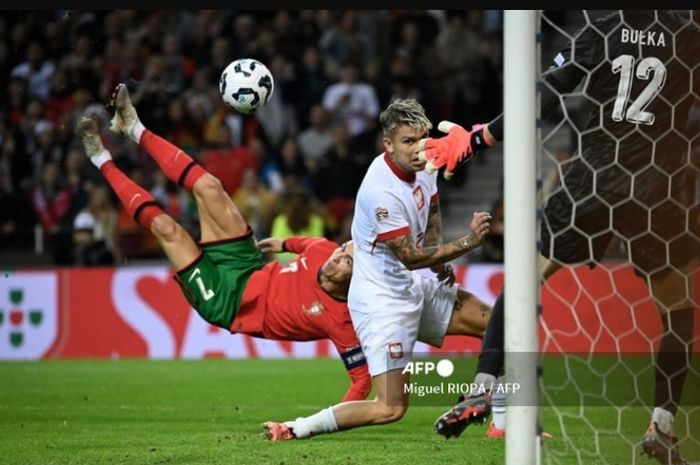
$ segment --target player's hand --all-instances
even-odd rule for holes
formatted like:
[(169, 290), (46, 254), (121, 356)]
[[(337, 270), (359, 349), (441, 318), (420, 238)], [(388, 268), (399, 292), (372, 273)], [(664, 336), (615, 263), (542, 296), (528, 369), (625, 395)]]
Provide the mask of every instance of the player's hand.
[(448, 264), (441, 264), (430, 268), (433, 272), (437, 274), (437, 280), (443, 282), (449, 286), (452, 286), (455, 282), (456, 279), (453, 267)]
[(449, 180), (453, 175), (458, 165), (467, 160), (474, 154), (471, 145), (471, 133), (461, 126), (449, 121), (441, 121), (438, 125), (438, 130), (448, 134), (440, 138), (429, 138), (421, 139), (419, 146), (419, 158), (428, 162), (425, 168), (426, 172), (431, 173), (445, 166), (443, 175), (445, 179)]
[(492, 215), (488, 212), (474, 212), (472, 220), (470, 224), (470, 230), (468, 242), (474, 246), (472, 248), (479, 246), (484, 242), (486, 235), (490, 234)]
[(283, 239), (275, 238), (266, 238), (261, 240), (256, 243), (261, 252), (266, 253), (279, 253), (283, 251)]

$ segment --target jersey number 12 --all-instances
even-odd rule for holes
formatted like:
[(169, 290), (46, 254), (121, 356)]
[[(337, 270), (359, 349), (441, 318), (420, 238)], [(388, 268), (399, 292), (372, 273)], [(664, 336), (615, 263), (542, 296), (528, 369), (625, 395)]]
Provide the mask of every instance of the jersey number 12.
[(647, 57), (640, 60), (636, 68), (636, 77), (643, 80), (648, 80), (651, 72), (653, 71), (653, 77), (638, 96), (634, 99), (625, 113), (625, 109), (629, 100), (633, 80), (634, 56), (624, 54), (614, 59), (612, 63), (612, 73), (620, 73), (620, 80), (612, 114), (612, 119), (619, 122), (625, 119), (630, 122), (650, 125), (654, 123), (655, 117), (653, 113), (644, 111), (652, 99), (657, 96), (664, 85), (666, 77), (666, 66), (656, 57)]

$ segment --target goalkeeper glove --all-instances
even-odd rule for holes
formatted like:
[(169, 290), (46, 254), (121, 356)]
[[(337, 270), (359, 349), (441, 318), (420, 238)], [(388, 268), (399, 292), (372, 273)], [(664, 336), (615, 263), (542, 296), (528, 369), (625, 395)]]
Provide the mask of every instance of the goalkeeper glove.
[(426, 172), (431, 173), (445, 166), (444, 178), (449, 180), (458, 166), (486, 148), (492, 145), (486, 138), (484, 131), (485, 125), (481, 124), (472, 126), (472, 132), (468, 131), (461, 126), (449, 121), (441, 121), (438, 126), (438, 130), (448, 134), (441, 138), (426, 138), (421, 141), (421, 149), (418, 156), (427, 162), (426, 167)]

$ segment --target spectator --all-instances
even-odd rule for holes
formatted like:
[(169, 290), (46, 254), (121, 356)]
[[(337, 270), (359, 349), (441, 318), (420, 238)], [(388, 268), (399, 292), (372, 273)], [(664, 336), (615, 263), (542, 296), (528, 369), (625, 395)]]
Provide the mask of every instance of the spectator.
[(111, 200), (110, 192), (105, 186), (100, 184), (93, 187), (90, 193), (88, 205), (77, 214), (73, 222), (73, 249), (76, 265), (86, 266), (113, 265), (119, 258), (119, 253), (115, 242), (117, 222), (117, 211)]
[(59, 124), (62, 115), (71, 111), (75, 106), (75, 102), (72, 90), (68, 83), (67, 74), (61, 70), (52, 75), (50, 91), (46, 100), (44, 114), (47, 119), (55, 125)]
[(298, 43), (305, 47), (306, 51), (310, 47), (315, 47), (318, 42), (318, 38), (320, 34), (320, 29), (317, 20), (317, 10), (301, 10), (297, 18), (296, 39)]
[(13, 77), (10, 81), (6, 94), (0, 94), (0, 98), (3, 105), (3, 111), (6, 115), (8, 124), (10, 128), (14, 128), (19, 127), (24, 115), (27, 102), (27, 85), (26, 80), (19, 77)]
[(11, 77), (19, 77), (28, 81), (28, 95), (39, 99), (43, 101), (48, 97), (51, 87), (51, 78), (55, 71), (55, 66), (52, 62), (44, 60), (42, 47), (38, 41), (33, 41), (28, 47), (26, 53), (26, 61), (13, 68), (11, 72)]
[(204, 168), (218, 178), (221, 182), (225, 191), (231, 195), (239, 189), (242, 183), (242, 176), (246, 169), (252, 169), (256, 171), (259, 169), (259, 162), (251, 151), (246, 146), (241, 146), (233, 147), (231, 143), (231, 132), (228, 127), (224, 125), (220, 125), (218, 129), (218, 143), (215, 148), (207, 150), (202, 153), (202, 164)]
[(187, 35), (188, 38), (183, 45), (183, 52), (188, 56), (194, 58), (196, 68), (201, 69), (209, 65), (208, 60), (209, 55), (212, 48), (213, 39), (220, 36), (221, 25), (223, 16), (212, 10), (203, 10), (197, 12), (195, 19), (191, 22), (189, 32)]
[[(276, 216), (273, 221), (270, 236), (284, 239), (291, 236), (298, 236), (321, 237), (325, 235), (324, 222), (321, 216), (315, 212), (315, 207), (311, 197), (306, 191), (301, 190), (289, 191), (285, 197), (285, 203), (283, 211)], [(282, 263), (287, 263), (293, 259), (295, 255), (291, 253), (282, 253), (275, 255), (275, 258)]]
[(324, 59), (332, 71), (340, 69), (343, 63), (348, 63), (353, 57), (353, 49), (357, 40), (354, 35), (356, 24), (356, 12), (352, 11), (339, 12), (339, 17), (337, 21), (332, 22), (330, 26), (323, 29), (324, 31), (320, 38), (319, 43), (321, 49), (323, 53)]
[(92, 70), (90, 66), (91, 44), (92, 40), (90, 36), (81, 34), (75, 41), (68, 54), (60, 61), (60, 68), (68, 74), (68, 80), (77, 86), (81, 87), (90, 88), (90, 83), (94, 81), (96, 77), (92, 75)]
[(70, 194), (72, 201), (72, 207), (73, 211), (79, 211), (86, 207), (90, 196), (89, 192), (93, 189), (95, 182), (95, 178), (85, 173), (92, 172), (85, 169), (87, 160), (85, 156), (77, 147), (73, 147), (68, 152), (65, 159), (63, 177), (65, 180), (67, 189)]
[(270, 63), (270, 72), (275, 76), (276, 84), (275, 89), (268, 101), (263, 107), (256, 110), (255, 117), (260, 123), (266, 135), (270, 145), (273, 147), (279, 147), (280, 143), (286, 138), (294, 136), (298, 131), (298, 127), (294, 110), (287, 100), (284, 91), (283, 83), (285, 78), (292, 73), (292, 68), (291, 63), (287, 62), (283, 56), (279, 54), (274, 57)]
[(333, 136), (328, 124), (328, 114), (321, 105), (317, 104), (311, 108), (309, 119), (311, 126), (300, 133), (297, 139), (299, 147), (305, 164), (308, 171), (313, 174), (317, 171), (321, 157), (330, 149), (333, 143)]
[(33, 152), (33, 163), (35, 172), (43, 172), (43, 165), (49, 162), (55, 162), (60, 163), (63, 158), (63, 151), (55, 142), (55, 129), (53, 124), (47, 120), (43, 119), (37, 121), (34, 127), (34, 138), (35, 144)]
[(72, 200), (69, 192), (63, 184), (58, 163), (51, 160), (44, 165), (40, 184), (36, 184), (32, 190), (32, 205), (46, 236), (45, 240), (54, 263), (58, 265), (66, 265), (72, 263), (71, 244), (71, 219), (70, 215)]
[(225, 65), (219, 69), (223, 70), (228, 63), (234, 58), (238, 58), (252, 56), (252, 46), (255, 42), (255, 38), (257, 27), (255, 18), (251, 15), (246, 13), (236, 16), (234, 20), (233, 42), (232, 50), (224, 63), (219, 63)]
[(374, 89), (366, 83), (357, 82), (358, 72), (356, 66), (347, 62), (343, 67), (341, 73), (341, 81), (328, 87), (323, 98), (323, 107), (331, 114), (334, 121), (344, 121), (347, 125), (348, 131), (351, 137), (358, 135), (374, 127), (376, 119), (379, 113), (379, 105)]
[(222, 72), (231, 61), (233, 56), (248, 56), (246, 55), (234, 55), (231, 49), (231, 45), (229, 40), (222, 37), (220, 37), (215, 39), (210, 51), (211, 57), (209, 61), (209, 65), (212, 71), (212, 76), (216, 76), (216, 81), (218, 84), (218, 79)]
[[(28, 158), (22, 153), (18, 153), (15, 139), (10, 134), (6, 134), (2, 141), (2, 151), (0, 151), (0, 206), (0, 249), (16, 250), (31, 243), (31, 236), (33, 227), (36, 221), (32, 208), (24, 194), (27, 181), (31, 178), (31, 168)], [(4, 134), (1, 129), (0, 134)]]
[(329, 151), (324, 154), (315, 179), (316, 194), (328, 209), (333, 222), (334, 227), (340, 224), (344, 216), (353, 208), (355, 196), (370, 163), (371, 158), (354, 149), (350, 142), (349, 135), (345, 124), (341, 122), (336, 124), (333, 129), (334, 142)]
[(391, 93), (392, 92), (390, 83), (386, 78), (385, 72), (383, 68), (382, 63), (379, 59), (373, 59), (367, 61), (364, 66), (364, 75), (367, 83), (374, 89), (377, 96), (379, 108), (384, 108), (390, 103)]
[(173, 32), (165, 35), (162, 41), (162, 51), (164, 59), (163, 69), (165, 76), (165, 91), (174, 94), (182, 92), (190, 83), (195, 71), (195, 67), (194, 60), (182, 54), (180, 50), (180, 46), (178, 38)]
[[(168, 114), (167, 123), (168, 129), (166, 132), (167, 139), (177, 146), (182, 148), (182, 150), (189, 153), (193, 153), (199, 149), (202, 143), (202, 138), (201, 123), (203, 120), (203, 112), (196, 108), (197, 102), (193, 101), (193, 111), (189, 111), (186, 107), (186, 101), (184, 97), (178, 96), (170, 101), (168, 105)], [(194, 115), (200, 119), (200, 126), (196, 125), (191, 116)]]
[(257, 241), (270, 236), (270, 229), (275, 212), (278, 199), (276, 195), (262, 184), (255, 170), (251, 169), (246, 169), (243, 175), (243, 181), (241, 186), (232, 197), (234, 203), (239, 209), (243, 217), (253, 229)]
[(299, 148), (295, 139), (290, 137), (284, 140), (281, 146), (278, 166), (282, 179), (285, 190), (292, 191), (298, 188), (311, 189), (313, 183), (305, 164), (299, 152)]
[(23, 149), (24, 144), (20, 144), (14, 134), (8, 132), (2, 135), (2, 150), (0, 153), (0, 191), (11, 192), (19, 194), (30, 189), (33, 171), (33, 168), (29, 157)]
[(306, 122), (312, 106), (317, 103), (322, 101), (323, 96), (327, 86), (327, 78), (324, 72), (321, 56), (316, 46), (310, 45), (305, 48), (301, 58), (301, 62), (298, 66), (298, 93), (295, 97), (295, 105), (297, 112), (297, 119), (301, 122)]

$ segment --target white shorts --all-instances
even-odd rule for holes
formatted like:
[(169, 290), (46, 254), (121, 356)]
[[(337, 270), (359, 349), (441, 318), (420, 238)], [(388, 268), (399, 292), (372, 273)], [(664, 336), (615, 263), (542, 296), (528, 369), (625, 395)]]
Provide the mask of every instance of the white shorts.
[(404, 312), (387, 310), (388, 306), (378, 304), (379, 311), (368, 313), (358, 312), (350, 310), (352, 321), (367, 361), (370, 374), (376, 376), (391, 370), (404, 368), (410, 360), (416, 340), (441, 348), (456, 303), (458, 286), (447, 286), (433, 278), (429, 278), (414, 273), (414, 280), (419, 278), (423, 295), (423, 304), (420, 311)]

